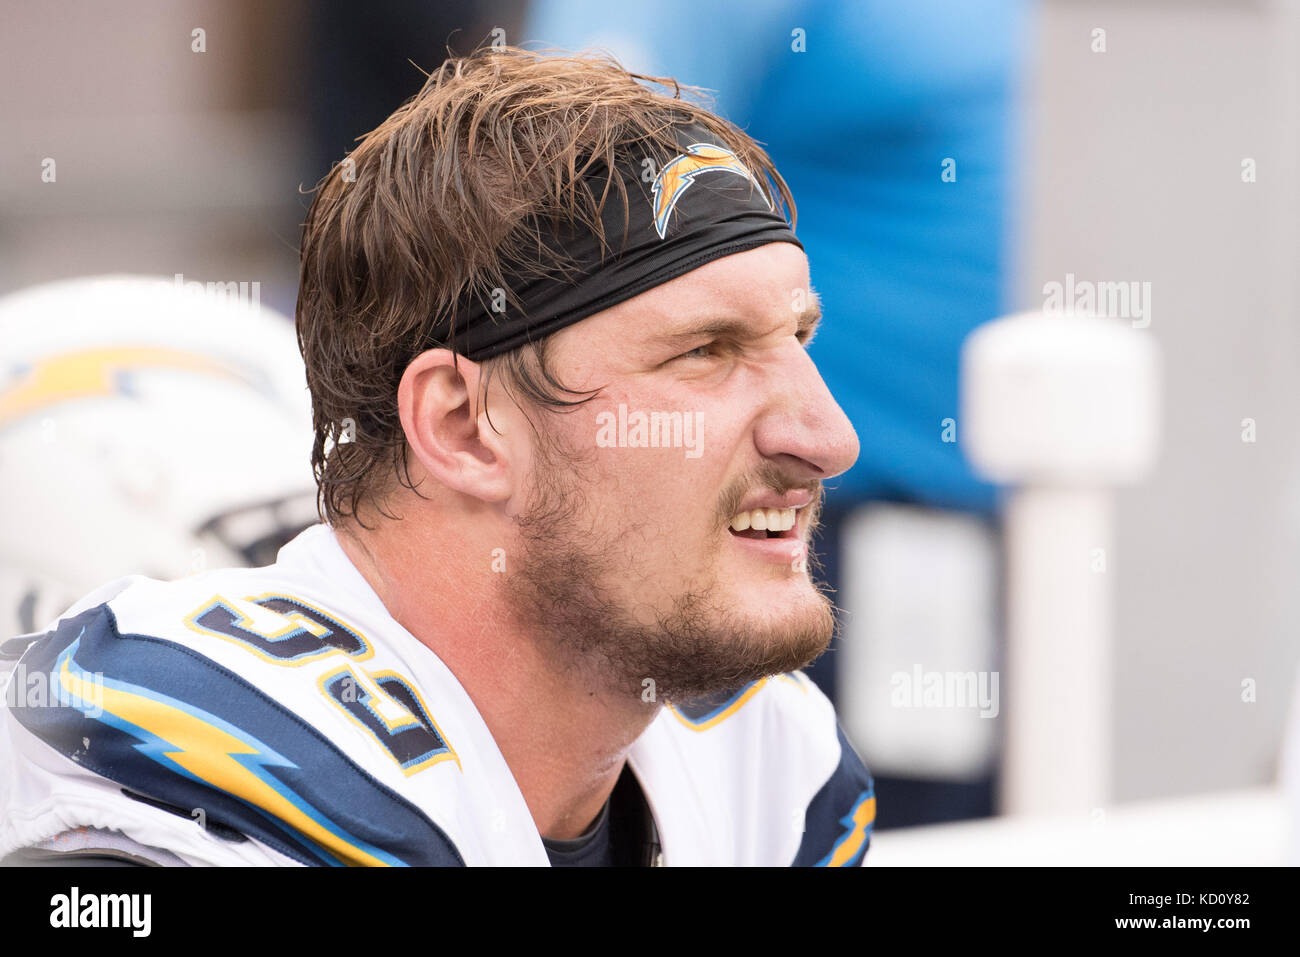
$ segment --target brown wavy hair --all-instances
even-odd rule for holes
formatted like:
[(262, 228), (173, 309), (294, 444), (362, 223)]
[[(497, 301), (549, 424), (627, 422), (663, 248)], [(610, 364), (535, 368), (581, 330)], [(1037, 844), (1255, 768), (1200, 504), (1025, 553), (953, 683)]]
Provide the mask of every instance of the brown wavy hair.
[[(677, 152), (672, 125), (692, 121), (725, 139), (748, 168), (774, 185), (793, 222), (796, 210), (788, 188), (763, 149), (734, 125), (708, 111), (703, 92), (668, 78), (629, 73), (605, 53), (558, 54), (507, 47), (483, 47), (464, 57), (447, 59), (416, 94), (374, 130), (318, 184), (302, 235), (296, 326), (312, 399), (314, 438), (311, 456), (322, 518), (334, 524), (356, 517), (360, 505), (373, 503), (384, 516), (383, 497), (395, 481), (412, 489), (397, 402), (399, 381), (411, 360), (430, 347), (454, 348), (457, 308), (507, 286), (504, 274), (562, 276), (568, 264), (540, 258), (537, 222), (586, 228), (608, 249), (600, 214), (612, 195), (627, 207), (626, 191), (620, 177), (587, 175), (636, 158)], [(547, 368), (546, 339), (483, 362), (485, 383), (496, 374), (520, 408), (566, 408), (591, 398), (566, 389)]]

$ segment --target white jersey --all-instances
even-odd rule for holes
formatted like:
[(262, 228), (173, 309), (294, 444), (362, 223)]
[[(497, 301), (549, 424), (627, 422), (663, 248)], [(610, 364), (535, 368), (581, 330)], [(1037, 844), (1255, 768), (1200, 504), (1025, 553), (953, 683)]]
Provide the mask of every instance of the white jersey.
[[(329, 526), (317, 525), (283, 547), (274, 566), (206, 572), (172, 582), (129, 577), (90, 594), (29, 644), (18, 662), (10, 661), (0, 719), (0, 858), (20, 848), (67, 846), (68, 833), (115, 833), (156, 859), (198, 865), (549, 865), (548, 854), (520, 791), (476, 706), (448, 666), (397, 622), (344, 554)], [(760, 681), (712, 702), (663, 707), (631, 749), (628, 761), (657, 829), (661, 863), (669, 865), (860, 865), (869, 844), (875, 804), (871, 777), (840, 731), (832, 705), (810, 680), (798, 673)]]

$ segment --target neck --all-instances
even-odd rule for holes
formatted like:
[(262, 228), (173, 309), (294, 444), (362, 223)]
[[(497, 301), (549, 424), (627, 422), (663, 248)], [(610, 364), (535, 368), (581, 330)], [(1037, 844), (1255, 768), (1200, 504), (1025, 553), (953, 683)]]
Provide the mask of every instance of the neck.
[[(542, 837), (563, 840), (579, 837), (595, 819), (615, 786), (630, 748), (659, 711), (657, 707), (610, 693), (585, 669), (566, 667), (547, 652), (536, 631), (507, 617), (500, 591), (509, 586), (508, 572), (492, 573), (493, 548), (482, 535), (451, 520), (437, 524), (438, 535), (429, 536), (413, 521), (384, 521), (374, 533), (351, 526), (335, 530), (341, 547), (395, 619), (449, 667), (470, 696), (511, 771)], [(476, 574), (469, 563), (479, 564), (483, 574)]]

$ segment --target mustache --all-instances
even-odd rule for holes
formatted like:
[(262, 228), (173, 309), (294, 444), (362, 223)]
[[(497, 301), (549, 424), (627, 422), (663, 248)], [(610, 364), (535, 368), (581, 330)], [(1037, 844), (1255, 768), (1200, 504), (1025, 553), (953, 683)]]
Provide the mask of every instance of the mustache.
[(773, 463), (764, 463), (751, 475), (734, 483), (726, 489), (721, 498), (718, 514), (719, 525), (726, 527), (737, 512), (741, 503), (756, 489), (769, 490), (776, 494), (784, 494), (791, 491), (804, 490), (812, 492), (813, 498), (808, 507), (811, 520), (810, 528), (814, 528), (826, 492), (821, 480), (794, 477)]

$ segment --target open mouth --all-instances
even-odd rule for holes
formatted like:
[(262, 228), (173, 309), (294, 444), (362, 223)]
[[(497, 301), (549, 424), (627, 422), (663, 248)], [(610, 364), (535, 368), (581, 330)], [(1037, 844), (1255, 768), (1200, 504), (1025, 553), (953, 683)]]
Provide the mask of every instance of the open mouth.
[(795, 538), (796, 508), (761, 508), (740, 513), (731, 520), (729, 530), (734, 536), (752, 539)]

